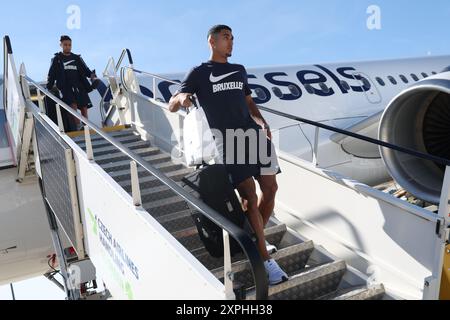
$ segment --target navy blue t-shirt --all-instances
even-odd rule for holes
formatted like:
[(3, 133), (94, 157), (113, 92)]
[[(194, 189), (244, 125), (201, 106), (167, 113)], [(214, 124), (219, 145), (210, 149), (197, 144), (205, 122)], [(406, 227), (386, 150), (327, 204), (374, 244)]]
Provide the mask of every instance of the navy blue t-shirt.
[(200, 104), (203, 108), (209, 124), (211, 128), (218, 129), (223, 132), (227, 129), (246, 129), (254, 127), (256, 124), (250, 114), (246, 100), (246, 96), (250, 95), (251, 91), (248, 85), (248, 77), (244, 66), (238, 64), (220, 63), (212, 61), (208, 61), (192, 69), (186, 76), (182, 83), (180, 92), (185, 93), (196, 94)]

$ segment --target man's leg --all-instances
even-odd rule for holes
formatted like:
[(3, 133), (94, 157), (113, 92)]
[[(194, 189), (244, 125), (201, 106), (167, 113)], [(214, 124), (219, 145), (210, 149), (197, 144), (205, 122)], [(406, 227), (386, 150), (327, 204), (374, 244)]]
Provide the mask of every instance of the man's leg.
[(280, 283), (289, 279), (288, 275), (283, 271), (275, 260), (271, 258), (267, 251), (264, 230), (263, 219), (258, 208), (258, 200), (256, 192), (256, 186), (252, 177), (243, 182), (238, 186), (238, 190), (242, 198), (244, 198), (247, 204), (247, 214), (250, 222), (257, 237), (258, 241), (257, 246), (263, 260), (266, 271), (268, 275), (269, 285), (275, 285)]
[(278, 187), (276, 179), (276, 175), (262, 175), (257, 178), (262, 194), (259, 200), (258, 207), (263, 219), (264, 226), (266, 226), (269, 221), (274, 209), (275, 203), (275, 198)]
[(85, 106), (80, 108), (82, 116), (86, 118), (88, 118), (88, 108)]
[[(77, 125), (77, 128), (80, 124), (80, 120), (77, 117), (73, 116), (72, 116), (76, 125)], [(73, 103), (70, 105), (72, 109), (74, 109), (77, 113), (78, 109), (78, 105), (75, 103)]]
[(256, 192), (256, 186), (253, 178), (248, 178), (237, 187), (239, 193), (241, 197), (246, 200), (247, 206), (247, 213), (249, 221), (253, 229), (256, 234), (258, 241), (257, 246), (263, 260), (266, 261), (270, 259), (269, 255), (266, 248), (263, 219), (261, 214), (258, 208), (258, 198)]

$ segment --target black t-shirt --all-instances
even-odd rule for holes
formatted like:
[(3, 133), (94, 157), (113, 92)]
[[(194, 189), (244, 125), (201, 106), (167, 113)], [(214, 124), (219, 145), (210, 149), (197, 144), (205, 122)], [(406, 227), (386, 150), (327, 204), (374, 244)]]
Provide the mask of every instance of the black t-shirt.
[(203, 108), (209, 124), (211, 128), (218, 129), (223, 132), (227, 129), (247, 129), (255, 126), (256, 124), (250, 115), (246, 100), (246, 96), (250, 95), (251, 91), (248, 85), (248, 77), (244, 66), (238, 64), (220, 63), (208, 61), (192, 69), (186, 76), (182, 83), (180, 93), (187, 93), (196, 94), (200, 104)]
[(78, 59), (72, 52), (70, 55), (67, 55), (61, 54), (61, 59), (63, 63), (65, 75), (65, 80), (66, 78), (67, 83), (73, 87), (81, 87), (81, 79), (79, 67), (79, 64), (77, 63)]

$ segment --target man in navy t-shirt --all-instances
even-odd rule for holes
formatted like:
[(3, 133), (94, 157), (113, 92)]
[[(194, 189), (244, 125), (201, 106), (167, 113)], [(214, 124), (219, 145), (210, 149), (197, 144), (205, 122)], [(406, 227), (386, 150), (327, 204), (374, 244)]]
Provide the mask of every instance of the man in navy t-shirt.
[[(232, 54), (234, 36), (230, 27), (223, 25), (216, 25), (208, 31), (208, 40), (211, 51), (211, 56), (210, 60), (191, 70), (182, 82), (181, 89), (170, 99), (169, 108), (172, 112), (176, 112), (182, 107), (188, 108), (192, 105), (191, 96), (196, 95), (206, 115), (209, 124), (215, 136), (216, 141), (223, 145), (223, 158), (226, 169), (246, 206), (249, 220), (258, 238), (258, 248), (263, 259), (269, 278), (269, 283), (273, 285), (288, 280), (287, 274), (280, 268), (275, 260), (271, 259), (268, 250), (269, 246), (264, 237), (264, 228), (269, 220), (274, 208), (277, 187), (276, 176), (280, 171), (271, 139), (270, 128), (262, 116), (251, 96), (246, 69), (241, 65), (227, 63)], [(258, 200), (254, 178), (258, 181), (263, 196)], [(263, 158), (261, 150), (266, 152)], [(253, 135), (256, 139), (248, 138)]]

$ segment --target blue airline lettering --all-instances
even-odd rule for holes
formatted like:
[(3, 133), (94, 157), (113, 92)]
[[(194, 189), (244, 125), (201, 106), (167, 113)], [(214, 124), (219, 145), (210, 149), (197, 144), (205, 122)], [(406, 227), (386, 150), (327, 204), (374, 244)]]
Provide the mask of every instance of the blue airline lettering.
[(348, 92), (344, 86), (342, 84), (340, 79), (332, 72), (328, 69), (320, 65), (315, 65), (315, 66), (323, 71), (329, 75), (334, 81), (338, 86), (343, 94), (347, 94)]
[[(314, 87), (314, 94), (324, 97), (332, 96), (336, 93), (334, 89), (328, 85), (327, 88), (313, 86), (321, 83), (326, 84), (330, 77), (334, 81), (344, 95), (350, 92), (342, 84), (341, 80), (336, 74), (326, 67), (319, 65), (314, 65), (323, 72), (312, 70), (301, 70), (296, 73), (297, 78), (303, 86), (309, 85)], [(371, 90), (371, 84), (369, 80), (361, 75), (357, 74), (356, 69), (352, 67), (340, 67), (335, 71), (347, 81), (351, 79), (350, 88), (353, 92), (364, 92)], [(291, 86), (295, 87), (299, 92), (298, 96), (291, 94), (284, 94), (279, 100), (291, 101), (299, 99), (303, 96), (303, 92), (299, 85), (293, 82), (279, 79), (281, 77), (288, 77), (287, 73), (279, 71), (280, 72), (271, 72), (264, 74), (264, 78), (270, 83), (280, 88), (287, 88)], [(254, 103), (261, 104), (269, 102), (272, 97), (270, 90), (261, 84), (249, 83), (249, 87), (253, 92), (257, 89), (262, 90), (266, 96), (262, 98), (253, 95)], [(176, 85), (166, 81), (163, 81), (158, 84), (158, 88), (165, 101), (168, 102), (172, 95), (170, 87)], [(141, 86), (142, 93), (147, 96), (153, 98), (153, 92), (146, 87)], [(248, 79), (258, 79), (255, 75), (249, 73)], [(355, 85), (355, 81), (361, 82), (361, 85)], [(99, 92), (104, 90), (99, 88)], [(109, 92), (107, 97), (111, 96)], [(179, 82), (181, 80), (173, 80)], [(314, 76), (312, 79), (310, 75)], [(363, 82), (364, 79), (368, 81)]]
[[(327, 78), (321, 73), (316, 71), (310, 70), (304, 70), (297, 72), (297, 76), (300, 81), (304, 86), (308, 85), (312, 85), (321, 83), (325, 84), (327, 82)], [(312, 87), (314, 88), (314, 94), (324, 97), (334, 95), (335, 91), (331, 88), (329, 88), (329, 86), (327, 91), (325, 91), (321, 88)], [(317, 76), (316, 78), (308, 79), (307, 80), (306, 75), (310, 75), (308, 74)]]
[(299, 99), (302, 95), (303, 94), (301, 88), (296, 84), (292, 82), (277, 80), (276, 81), (275, 77), (288, 76), (286, 73), (282, 72), (271, 72), (273, 73), (268, 73), (264, 76), (267, 81), (272, 84), (282, 87), (284, 87), (288, 88), (289, 86), (293, 86), (298, 90), (299, 94), (300, 95), (296, 96), (292, 94), (283, 94), (283, 96), (279, 99), (288, 101), (291, 100), (295, 100)]
[[(365, 78), (359, 75), (355, 74), (356, 70), (355, 68), (349, 67), (341, 67), (343, 68), (338, 68), (337, 71), (340, 75), (347, 79), (356, 80), (361, 82), (363, 80), (361, 79), (366, 79), (369, 86), (364, 85), (354, 86), (350, 86), (353, 91), (356, 92), (362, 92), (369, 91), (371, 87), (370, 82)], [(346, 73), (348, 71), (355, 71), (350, 74)]]
[[(253, 99), (257, 104), (261, 104), (269, 102), (271, 99), (271, 94), (269, 90), (263, 86), (258, 84), (251, 84), (249, 81), (249, 88), (252, 90), (260, 89), (265, 93), (266, 97), (263, 99), (257, 98), (259, 97), (254, 97)], [(248, 78), (251, 79), (257, 79), (256, 75), (248, 74)]]
[[(172, 94), (170, 90), (171, 85), (172, 86), (176, 86), (176, 85), (167, 81), (163, 81), (158, 84), (158, 88), (161, 93), (163, 97), (166, 102), (170, 101)], [(182, 83), (178, 80), (172, 80), (178, 82)], [(178, 85), (177, 87), (179, 87)]]

